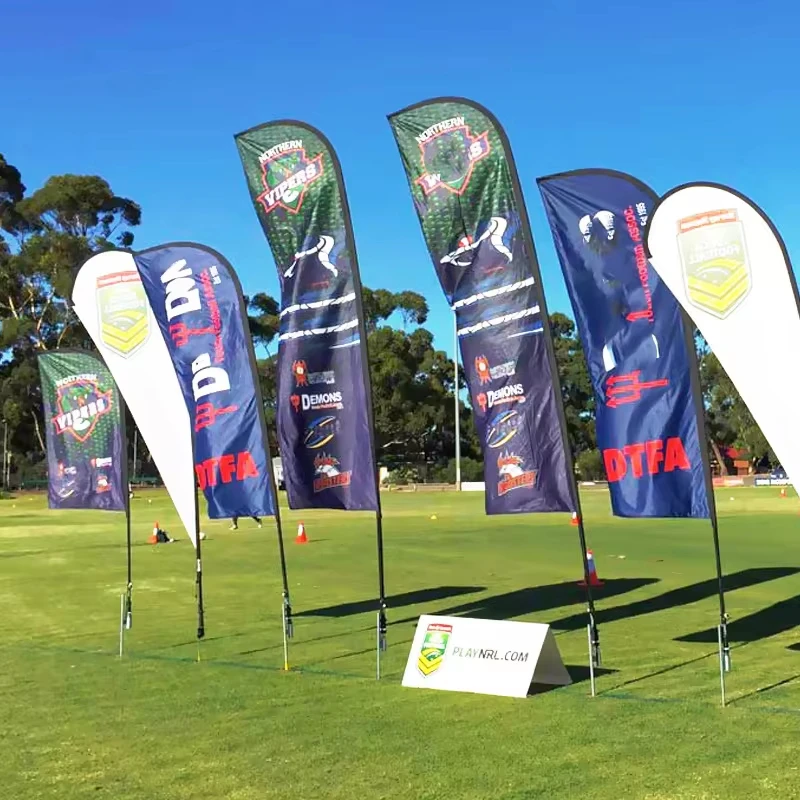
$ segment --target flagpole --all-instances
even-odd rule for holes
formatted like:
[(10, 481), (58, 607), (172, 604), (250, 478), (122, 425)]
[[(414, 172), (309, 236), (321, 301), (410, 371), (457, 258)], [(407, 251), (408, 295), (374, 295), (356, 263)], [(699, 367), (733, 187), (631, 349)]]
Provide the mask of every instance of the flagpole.
[[(270, 439), (266, 423), (265, 409), (257, 363), (253, 347), (248, 350), (260, 422), (266, 455), (269, 490), (274, 501), (274, 513), (278, 543), (282, 583), (282, 629), (284, 657), (284, 670), (289, 672), (289, 639), (293, 638), (294, 627), (284, 543), (282, 521), (277, 483), (275, 479), (272, 453), (270, 445)], [(247, 331), (248, 322), (246, 304), (239, 279), (234, 270), (230, 267), (230, 275), (236, 287), (240, 302), (242, 325)], [(278, 370), (280, 375), (281, 350), (279, 345), (276, 357)], [(271, 358), (268, 345), (264, 345), (268, 358)]]
[(123, 445), (123, 454), (121, 466), (121, 473), (122, 483), (121, 490), (124, 494), (126, 525), (126, 543), (127, 575), (124, 610), (124, 629), (129, 630), (132, 626), (132, 591), (133, 587), (132, 576), (131, 506), (128, 467), (128, 448), (126, 417), (126, 403), (118, 387), (116, 387), (120, 405), (120, 414), (121, 438)]
[[(199, 643), (205, 634), (202, 564), (200, 528), (200, 518), (198, 494), (198, 489), (195, 473), (192, 477), (194, 505), (195, 529), (196, 568), (195, 589), (197, 608), (197, 638), (198, 642), (197, 659), (200, 662), (200, 654)], [(196, 454), (194, 422), (189, 422), (192, 426), (192, 463), (196, 463)]]
[(721, 559), (717, 511), (707, 442), (708, 442), (705, 425), (705, 414), (694, 333), (695, 329), (694, 323), (682, 306), (680, 310), (689, 365), (691, 387), (694, 400), (701, 456), (715, 555), (715, 563), (718, 588), (719, 610), (718, 638), (722, 705), (725, 706), (725, 673), (731, 671), (731, 658), (727, 627), (729, 619), (727, 614), (724, 591), (724, 580)]
[(133, 481), (136, 482), (137, 468), (137, 462), (138, 440), (138, 428), (134, 425), (134, 436), (133, 459)]
[(454, 368), (454, 389), (455, 411), (455, 475), (456, 491), (461, 492), (461, 453), (460, 430), (460, 409), (459, 386), (459, 375), (458, 352), (459, 347), (458, 332), (458, 322), (456, 314), (454, 310), (453, 314), (454, 326), (454, 354), (453, 358)]
[(513, 193), (520, 215), (523, 238), (529, 246), (531, 270), (539, 290), (539, 303), (542, 322), (542, 333), (551, 374), (552, 388), (559, 423), (567, 477), (578, 522), (579, 541), (583, 563), (586, 594), (591, 684), (591, 695), (595, 697), (594, 670), (601, 665), (600, 641), (593, 596), (591, 588), (587, 547), (577, 479), (571, 447), (557, 362), (540, 268), (535, 248), (535, 244), (514, 158), (506, 132), (495, 116), (486, 109), (474, 104), (494, 125), (503, 145), (508, 163)]

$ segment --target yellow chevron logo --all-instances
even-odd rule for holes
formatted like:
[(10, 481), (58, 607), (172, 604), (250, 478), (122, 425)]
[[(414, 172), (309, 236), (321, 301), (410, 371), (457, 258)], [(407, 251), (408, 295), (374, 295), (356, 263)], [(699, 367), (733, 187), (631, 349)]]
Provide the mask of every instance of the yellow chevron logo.
[(688, 299), (695, 306), (723, 320), (744, 301), (752, 286), (742, 223), (735, 208), (700, 213), (678, 221), (678, 241)]
[(417, 667), (423, 677), (427, 677), (439, 669), (443, 661), (450, 636), (452, 632), (452, 626), (438, 622), (429, 624), (424, 637), (417, 663)]
[(436, 648), (426, 648), (421, 651), (417, 664), (419, 671), (426, 677), (438, 669), (443, 661), (443, 656), (440, 650)]
[[(130, 274), (124, 272), (118, 276), (110, 276), (119, 280), (105, 282), (98, 290), (98, 304), (100, 312), (100, 329), (101, 339), (108, 349), (123, 357), (127, 358), (139, 350), (148, 339), (150, 331), (147, 301), (143, 285)], [(139, 276), (134, 272), (135, 278)]]

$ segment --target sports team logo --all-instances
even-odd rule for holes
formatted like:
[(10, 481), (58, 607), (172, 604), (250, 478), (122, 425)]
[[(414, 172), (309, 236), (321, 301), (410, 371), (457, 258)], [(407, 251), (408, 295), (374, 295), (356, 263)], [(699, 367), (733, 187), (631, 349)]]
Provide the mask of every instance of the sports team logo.
[(489, 364), (488, 359), (484, 356), (479, 356), (475, 358), (475, 368), (478, 379), (481, 384), (485, 384), (491, 381)]
[(499, 496), (503, 496), (511, 491), (521, 488), (533, 488), (536, 482), (537, 472), (533, 470), (525, 470), (523, 459), (515, 454), (506, 453), (500, 456), (497, 461), (499, 478), (497, 488)]
[(475, 360), (475, 370), (480, 384), (486, 384), (503, 377), (509, 377), (515, 375), (516, 362), (513, 360), (505, 362), (492, 368), (488, 360), (485, 356), (478, 356)]
[(751, 271), (746, 248), (743, 227), (735, 208), (701, 213), (678, 221), (678, 243), (689, 301), (695, 306), (720, 319), (726, 318), (742, 303), (751, 290)]
[(483, 413), (497, 405), (506, 404), (524, 403), (526, 399), (523, 385), (518, 383), (516, 384), (509, 384), (497, 390), (489, 390), (479, 393), (476, 398), (479, 407), (482, 413)]
[(302, 140), (293, 140), (276, 145), (259, 156), (262, 172), (262, 181), (265, 191), (255, 198), (262, 204), (265, 213), (270, 213), (280, 207), (289, 213), (296, 214), (300, 211), (309, 186), (323, 175), (323, 153), (311, 158), (307, 157)]
[(339, 471), (340, 464), (339, 460), (332, 456), (323, 453), (314, 458), (315, 478), (313, 482), (313, 489), (314, 493), (318, 493), (327, 489), (338, 487), (345, 487), (350, 486), (352, 471)]
[(516, 435), (521, 418), (516, 410), (511, 409), (499, 413), (489, 424), (486, 435), (486, 446), (491, 449), (497, 449), (503, 447)]
[(58, 381), (56, 392), (56, 414), (52, 419), (57, 435), (69, 434), (82, 444), (93, 434), (99, 419), (112, 409), (112, 390), (103, 391), (96, 375), (79, 375)]
[(307, 426), (304, 437), (303, 443), (307, 449), (320, 449), (333, 440), (338, 430), (338, 422), (335, 416), (327, 415), (314, 420)]
[(150, 330), (149, 319), (149, 308), (145, 291), (138, 272), (134, 270), (99, 277), (97, 283), (97, 303), (99, 311), (100, 332), (101, 340), (107, 348), (123, 358), (128, 358), (137, 352), (148, 340)]
[(446, 652), (447, 645), (453, 629), (451, 625), (440, 623), (430, 623), (427, 628), (423, 641), (417, 663), (418, 670), (425, 678), (440, 668)]
[(341, 391), (333, 391), (331, 392), (309, 394), (299, 394), (295, 393), (290, 396), (290, 402), (295, 412), (303, 411), (336, 410), (344, 410), (343, 396)]
[(298, 387), (308, 385), (307, 371), (306, 362), (301, 360), (293, 362), (292, 367), (292, 372), (295, 378), (296, 386)]
[(414, 182), (420, 186), (425, 194), (430, 194), (440, 188), (460, 196), (466, 190), (473, 172), (474, 165), (489, 154), (491, 150), (488, 138), (488, 130), (474, 137), (463, 117), (455, 117), (435, 124), (416, 136), (421, 152), (421, 159), (424, 173)]
[(585, 215), (579, 221), (578, 226), (585, 244), (592, 250), (598, 253), (606, 253), (617, 245), (615, 218), (612, 212), (605, 210), (601, 210), (592, 215)]

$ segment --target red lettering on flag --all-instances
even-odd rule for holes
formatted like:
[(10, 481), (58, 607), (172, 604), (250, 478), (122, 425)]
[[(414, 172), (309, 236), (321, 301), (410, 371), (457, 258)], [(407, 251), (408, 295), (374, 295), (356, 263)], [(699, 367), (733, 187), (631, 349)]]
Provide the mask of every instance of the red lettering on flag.
[(207, 459), (195, 465), (195, 470), (198, 483), (201, 490), (216, 486), (219, 478), (222, 484), (228, 484), (234, 481), (238, 482), (251, 478), (258, 477), (260, 473), (256, 464), (249, 451), (243, 451), (238, 453), (228, 453), (221, 456)]
[(224, 484), (228, 484), (233, 480), (236, 470), (236, 461), (233, 454), (224, 454), (219, 460), (219, 470), (221, 479)]
[(642, 477), (643, 473), (642, 462), (642, 455), (645, 449), (645, 445), (642, 443), (636, 443), (634, 444), (625, 446), (623, 449), (624, 454), (630, 458), (631, 467), (634, 477), (638, 479)]
[(676, 469), (689, 470), (691, 466), (681, 440), (678, 437), (667, 439), (666, 448), (666, 452), (664, 468), (664, 472), (670, 472)]
[(626, 474), (627, 468), (624, 454), (621, 450), (614, 448), (610, 448), (603, 451), (604, 464), (607, 476), (609, 482), (615, 482), (620, 480)]
[(627, 445), (621, 449), (611, 448), (603, 450), (603, 458), (607, 478), (610, 483), (619, 481), (627, 475), (629, 466), (632, 476), (639, 480), (645, 475), (645, 466), (648, 475), (655, 475), (660, 473), (691, 469), (691, 465), (681, 439), (677, 437), (670, 437), (665, 442), (661, 439)]
[(238, 454), (237, 463), (237, 473), (236, 477), (237, 481), (241, 481), (247, 478), (258, 477), (259, 474), (258, 469), (249, 451), (243, 451)]

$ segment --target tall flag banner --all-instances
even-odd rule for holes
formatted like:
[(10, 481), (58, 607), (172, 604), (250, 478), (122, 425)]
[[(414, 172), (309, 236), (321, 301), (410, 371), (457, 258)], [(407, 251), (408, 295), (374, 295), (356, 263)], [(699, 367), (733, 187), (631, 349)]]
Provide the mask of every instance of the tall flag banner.
[(591, 168), (551, 176), (537, 180), (544, 204), (590, 373), (595, 395), (597, 438), (609, 484), (613, 514), (624, 517), (710, 517), (704, 461), (690, 376), (694, 357), (687, 350), (679, 304), (647, 260), (644, 247), (644, 229), (658, 197), (650, 188), (628, 174)]
[(538, 265), (520, 187), (505, 132), (489, 111), (465, 99), (443, 98), (424, 102), (389, 116), (433, 265), (448, 301), (456, 314), (457, 334), (484, 456), (487, 514), (563, 511), (575, 510), (577, 499), (557, 381), (550, 333)]
[(169, 352), (154, 317), (132, 255), (122, 251), (108, 251), (93, 256), (81, 267), (75, 279), (71, 295), (74, 310), (110, 370), (146, 444), (189, 537), (197, 548), (198, 515), (190, 420)]
[[(784, 241), (766, 214), (748, 198), (729, 187), (710, 183), (694, 183), (674, 188), (660, 199), (648, 225), (645, 245), (654, 269), (676, 297), (720, 361), (795, 486), (800, 478), (800, 420), (795, 410), (800, 391), (800, 375), (787, 360), (787, 351), (800, 341), (800, 317), (797, 285)], [(768, 325), (768, 341), (753, 334)]]
[(359, 274), (352, 228), (338, 158), (322, 133), (301, 122), (283, 121), (260, 125), (235, 137), (253, 203), (275, 259), (282, 289), (278, 354), (278, 432), (286, 487), (291, 508), (330, 508), (348, 510), (378, 510), (378, 504), (369, 383)]
[(38, 358), (46, 432), (48, 475), (48, 500), (50, 509), (97, 509), (111, 511), (127, 511), (127, 478), (124, 421), (120, 396), (110, 372), (101, 359), (91, 352), (75, 350), (57, 350), (39, 354)]
[(288, 120), (265, 123), (235, 136), (251, 198), (274, 257), (281, 286), (281, 304), (278, 355), (278, 433), (285, 485), (291, 509), (320, 508), (376, 511), (379, 596), (377, 616), (377, 675), (380, 679), (381, 652), (385, 650), (387, 630), (382, 525), (377, 468), (375, 460), (373, 415), (360, 278), (353, 232), (340, 163), (332, 145), (320, 131), (302, 122)]
[(134, 258), (144, 289), (166, 345), (188, 410), (194, 436), (194, 463), (198, 483), (207, 500), (209, 517), (215, 519), (239, 516), (275, 516), (276, 502), (270, 479), (271, 469), (253, 346), (246, 325), (246, 309), (238, 279), (232, 267), (219, 253), (200, 245), (175, 242), (135, 253)]

